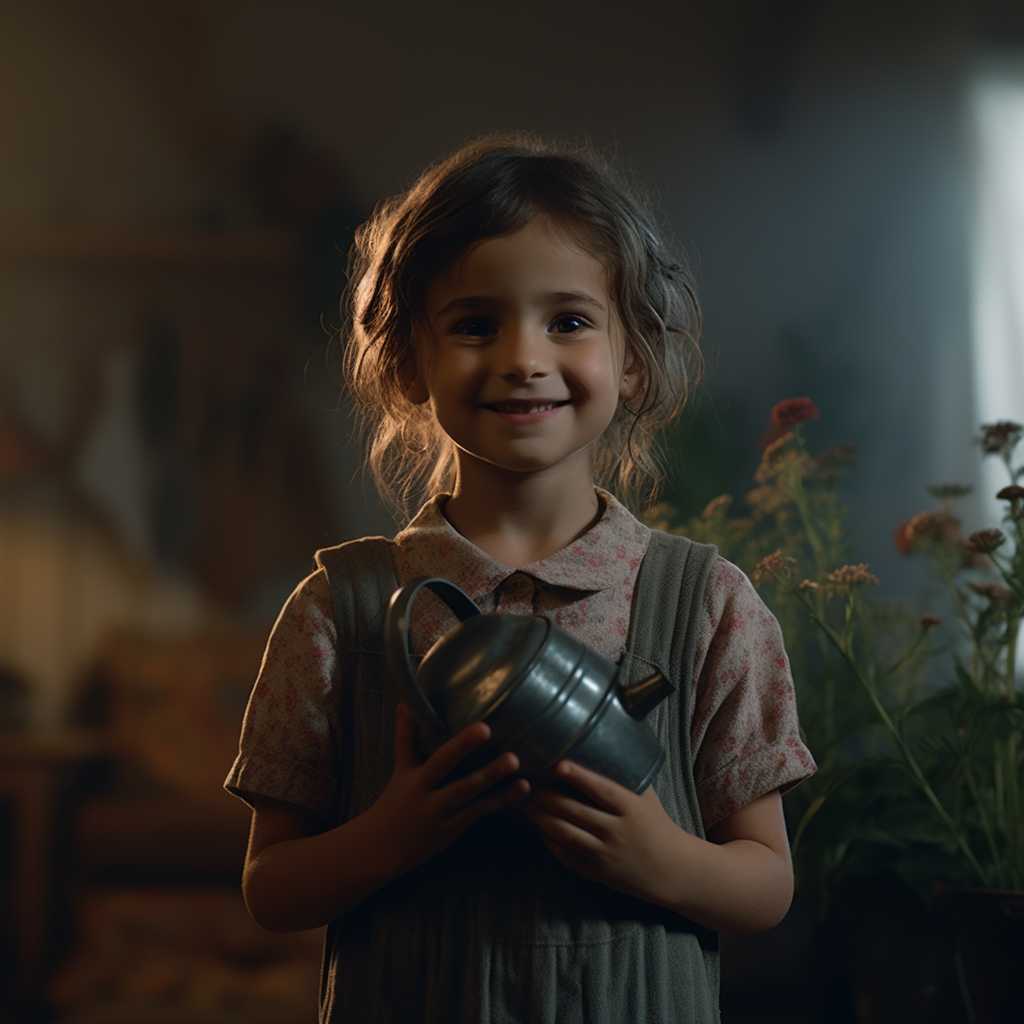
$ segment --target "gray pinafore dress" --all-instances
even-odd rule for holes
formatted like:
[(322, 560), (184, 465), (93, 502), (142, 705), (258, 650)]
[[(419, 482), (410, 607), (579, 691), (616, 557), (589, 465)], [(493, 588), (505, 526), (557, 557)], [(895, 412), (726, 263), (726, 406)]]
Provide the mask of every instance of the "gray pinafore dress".
[[(327, 929), (319, 1014), (323, 1024), (482, 1024), (705, 1024), (718, 1021), (719, 968), (717, 935), (677, 915), (578, 876), (555, 859), (523, 813), (514, 808), (477, 823), (442, 854), (391, 883)], [(316, 555), (330, 582), (343, 680), (342, 732), (335, 742), (335, 775), (342, 782), (338, 824), (370, 808), (385, 787), (393, 770), (396, 691), (387, 673), (383, 650), (383, 621), (388, 599), (398, 583), (387, 540), (368, 538), (321, 551)], [(659, 669), (677, 689), (646, 718), (668, 755), (653, 786), (670, 817), (689, 833), (704, 835), (692, 774), (690, 735), (697, 617), (716, 550), (655, 530), (638, 576), (622, 667), (622, 680), (632, 684)]]

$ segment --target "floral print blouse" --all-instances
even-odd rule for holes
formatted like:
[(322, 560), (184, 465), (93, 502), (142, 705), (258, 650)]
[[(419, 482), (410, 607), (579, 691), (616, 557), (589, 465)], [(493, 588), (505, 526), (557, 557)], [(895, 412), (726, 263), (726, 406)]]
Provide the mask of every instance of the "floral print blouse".
[[(691, 733), (696, 789), (706, 829), (752, 801), (778, 788), (784, 792), (815, 771), (814, 759), (800, 739), (791, 673), (778, 624), (743, 573), (720, 556), (713, 566), (704, 597), (693, 682), (695, 697)], [(447, 495), (437, 495), (391, 543), (399, 581), (423, 575), (445, 577), (466, 592), (482, 610), (544, 615), (612, 662), (622, 654), (628, 630), (633, 590), (651, 532), (609, 493), (598, 491), (605, 508), (600, 520), (575, 542), (548, 557), (517, 569), (501, 564), (457, 533), (442, 514)], [(332, 703), (323, 697), (337, 692), (340, 674), (329, 584), (322, 569), (302, 582), (286, 604), (274, 628), (246, 714), (239, 754), (225, 785), (236, 795), (258, 794), (297, 804), (331, 820), (335, 814), (326, 795), (335, 791), (330, 744)], [(411, 646), (421, 656), (456, 620), (442, 603), (425, 591), (412, 607)]]

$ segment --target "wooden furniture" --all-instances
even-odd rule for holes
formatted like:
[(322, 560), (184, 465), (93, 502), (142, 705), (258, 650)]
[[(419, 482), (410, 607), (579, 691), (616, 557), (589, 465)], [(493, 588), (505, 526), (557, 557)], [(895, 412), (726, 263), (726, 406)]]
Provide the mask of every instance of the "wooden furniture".
[(15, 952), (15, 985), (21, 998), (30, 998), (39, 986), (49, 949), (49, 929), (53, 914), (52, 899), (55, 858), (55, 813), (61, 788), (71, 769), (98, 754), (100, 747), (98, 735), (87, 732), (64, 731), (46, 734), (20, 733), (0, 734), (0, 798), (13, 804), (13, 826), (9, 840), (12, 846), (13, 874), (8, 880), (13, 908), (12, 935)]

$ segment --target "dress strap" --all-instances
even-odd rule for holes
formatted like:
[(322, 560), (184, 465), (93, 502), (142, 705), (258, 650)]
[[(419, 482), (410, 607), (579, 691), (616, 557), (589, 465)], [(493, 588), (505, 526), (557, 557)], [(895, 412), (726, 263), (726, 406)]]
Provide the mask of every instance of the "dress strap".
[(399, 585), (389, 539), (380, 536), (363, 538), (318, 551), (315, 557), (317, 566), (326, 571), (330, 587), (334, 619), (338, 631), (339, 645), (350, 650), (382, 652), (384, 618), (391, 595)]
[(701, 634), (699, 618), (704, 606), (704, 595), (717, 552), (713, 546), (696, 543), (686, 538), (656, 531), (652, 534), (636, 583), (623, 668), (631, 679), (643, 678), (655, 668), (675, 687), (675, 693), (655, 707), (645, 720), (658, 737), (666, 753), (666, 763), (653, 784), (667, 812), (683, 829), (703, 838), (703, 824), (693, 776), (692, 723), (695, 701), (693, 670)]
[(627, 648), (639, 653), (665, 670), (682, 698), (686, 700), (690, 687), (697, 635), (696, 623), (701, 611), (711, 569), (718, 553), (715, 546), (692, 541), (688, 538), (659, 531), (652, 531), (648, 548), (641, 565), (635, 589)]
[(316, 552), (316, 566), (326, 571), (331, 592), (332, 612), (338, 636), (338, 656), (345, 664), (345, 684), (338, 687), (337, 700), (339, 704), (337, 719), (340, 731), (335, 774), (339, 784), (338, 823), (345, 821), (374, 800), (387, 782), (394, 762), (389, 758), (365, 751), (367, 729), (379, 744), (393, 731), (394, 708), (384, 676), (365, 677), (365, 666), (375, 664), (384, 673), (384, 620), (391, 594), (399, 586), (389, 540), (382, 537), (368, 537)]

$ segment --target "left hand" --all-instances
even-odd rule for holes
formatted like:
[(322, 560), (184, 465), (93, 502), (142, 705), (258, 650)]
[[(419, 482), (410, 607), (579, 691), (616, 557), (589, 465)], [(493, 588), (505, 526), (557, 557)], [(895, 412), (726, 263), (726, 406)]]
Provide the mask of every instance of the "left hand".
[(652, 785), (638, 795), (606, 777), (572, 762), (562, 761), (554, 769), (554, 776), (578, 789), (590, 802), (544, 787), (534, 789), (526, 803), (526, 811), (539, 828), (547, 846), (560, 861), (579, 874), (620, 891), (657, 903), (661, 880), (667, 880), (679, 871), (679, 856), (689, 836), (668, 817)]

